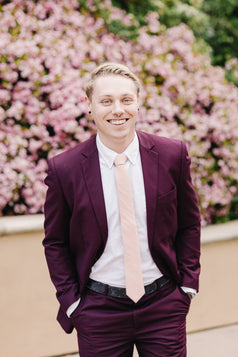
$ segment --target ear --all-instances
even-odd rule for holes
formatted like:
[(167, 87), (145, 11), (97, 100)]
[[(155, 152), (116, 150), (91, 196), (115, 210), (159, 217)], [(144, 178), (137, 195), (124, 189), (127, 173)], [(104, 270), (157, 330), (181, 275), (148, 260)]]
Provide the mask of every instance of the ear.
[(89, 114), (91, 114), (91, 103), (88, 97), (86, 95), (85, 97), (85, 101), (87, 105)]
[(84, 97), (86, 104), (87, 102), (88, 110), (91, 110), (91, 103), (88, 97), (86, 95), (85, 98)]
[(138, 94), (137, 97), (138, 106), (138, 110), (139, 112), (140, 102), (140, 94)]

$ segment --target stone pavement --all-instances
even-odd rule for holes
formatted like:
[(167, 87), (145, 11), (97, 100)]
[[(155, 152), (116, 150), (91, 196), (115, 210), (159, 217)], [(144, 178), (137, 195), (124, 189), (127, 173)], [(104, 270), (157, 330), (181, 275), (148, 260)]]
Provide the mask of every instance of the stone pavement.
[[(221, 327), (203, 331), (202, 332), (192, 333), (188, 335), (188, 357), (238, 357), (238, 324), (228, 325), (230, 326)], [(219, 310), (217, 313), (219, 314)]]
[[(228, 326), (216, 328), (204, 331), (193, 333), (188, 334), (187, 339), (187, 357), (238, 357), (238, 324)], [(79, 357), (79, 354), (70, 354), (62, 357)], [(133, 357), (138, 357), (136, 350)]]

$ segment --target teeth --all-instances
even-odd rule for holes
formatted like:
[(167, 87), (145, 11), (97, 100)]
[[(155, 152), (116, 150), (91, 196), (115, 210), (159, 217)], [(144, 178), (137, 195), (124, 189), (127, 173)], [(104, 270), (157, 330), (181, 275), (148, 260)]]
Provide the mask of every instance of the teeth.
[(126, 121), (126, 119), (113, 119), (115, 120), (110, 120), (109, 122), (114, 125), (120, 125), (125, 123)]

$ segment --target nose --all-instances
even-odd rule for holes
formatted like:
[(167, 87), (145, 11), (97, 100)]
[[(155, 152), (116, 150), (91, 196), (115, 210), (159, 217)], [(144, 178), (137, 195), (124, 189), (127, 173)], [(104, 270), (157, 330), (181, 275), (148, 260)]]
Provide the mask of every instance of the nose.
[(120, 101), (115, 101), (113, 104), (112, 110), (112, 114), (115, 115), (119, 116), (123, 114), (124, 112), (124, 110)]

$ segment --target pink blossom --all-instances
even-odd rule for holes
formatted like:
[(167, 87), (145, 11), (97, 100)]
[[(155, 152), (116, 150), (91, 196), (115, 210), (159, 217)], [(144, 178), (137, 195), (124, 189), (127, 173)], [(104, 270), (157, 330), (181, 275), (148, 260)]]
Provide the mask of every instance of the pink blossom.
[[(63, 0), (59, 2), (51, 0), (33, 1), (14, 0), (2, 6), (0, 17), (0, 49), (1, 53), (0, 74), (1, 83), (0, 90), (0, 182), (1, 186), (0, 201), (0, 211), (6, 214), (21, 214), (42, 212), (46, 188), (43, 182), (47, 169), (47, 159), (89, 138), (96, 130), (94, 123), (88, 120), (88, 110), (84, 98), (84, 89), (92, 70), (99, 64), (105, 61), (122, 62), (139, 76), (142, 86), (139, 117), (136, 128), (155, 134), (186, 141), (192, 160), (192, 177), (197, 194), (201, 211), (203, 224), (212, 223), (216, 216), (227, 214), (233, 197), (238, 194), (238, 123), (237, 119), (238, 105), (238, 91), (235, 86), (226, 82), (224, 69), (211, 66), (209, 57), (193, 51), (194, 35), (184, 24), (165, 30), (160, 25), (157, 13), (149, 13), (146, 18), (147, 25), (140, 29), (137, 41), (127, 41), (109, 32), (103, 18), (93, 15), (98, 6), (109, 14), (109, 21), (118, 20), (126, 26), (137, 25), (133, 15), (128, 15), (122, 10), (113, 7), (110, 0), (97, 3), (93, 0), (86, 1), (92, 13), (80, 11), (80, 3), (76, 0)], [(237, 59), (232, 59), (227, 65), (228, 69), (237, 70)], [(11, 34), (11, 29), (15, 28), (20, 24), (17, 35)]]

